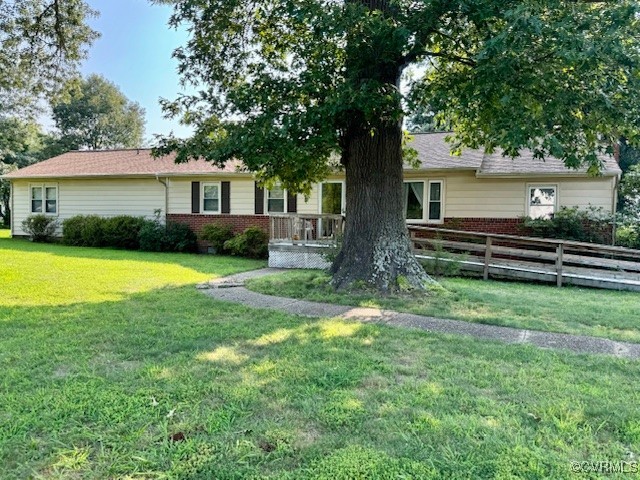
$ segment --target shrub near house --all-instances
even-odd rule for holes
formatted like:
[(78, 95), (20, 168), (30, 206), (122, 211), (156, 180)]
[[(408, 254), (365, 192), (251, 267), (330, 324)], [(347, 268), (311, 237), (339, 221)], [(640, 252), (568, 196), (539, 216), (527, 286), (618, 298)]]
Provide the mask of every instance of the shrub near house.
[(30, 236), (31, 240), (38, 242), (50, 242), (55, 234), (58, 225), (56, 219), (42, 214), (32, 215), (23, 220), (22, 225), (23, 230)]
[[(197, 252), (197, 237), (187, 225), (171, 222), (164, 224), (157, 218), (153, 220), (123, 215), (109, 218), (92, 215), (78, 215), (63, 221), (63, 243), (74, 246), (103, 247), (160, 252)], [(232, 230), (225, 226), (213, 224), (206, 227), (201, 238), (211, 243), (219, 254), (226, 253), (233, 255), (259, 259), (266, 258), (268, 251), (268, 235), (259, 227), (249, 227), (243, 232), (234, 236)], [(58, 225), (54, 218), (41, 215), (34, 215), (25, 220), (25, 227), (34, 232), (32, 236), (34, 241), (49, 241)]]
[(194, 252), (197, 247), (195, 234), (185, 225), (171, 223), (164, 225), (157, 220), (148, 220), (141, 217), (135, 217), (123, 215), (109, 218), (92, 215), (84, 216), (80, 215), (68, 219), (63, 222), (63, 242), (69, 245), (95, 247), (109, 247), (133, 250), (177, 252)]
[(581, 209), (577, 207), (561, 207), (558, 211), (548, 218), (524, 218), (522, 225), (523, 233), (539, 237), (606, 244), (612, 241), (611, 235), (614, 219), (612, 215), (595, 208)]

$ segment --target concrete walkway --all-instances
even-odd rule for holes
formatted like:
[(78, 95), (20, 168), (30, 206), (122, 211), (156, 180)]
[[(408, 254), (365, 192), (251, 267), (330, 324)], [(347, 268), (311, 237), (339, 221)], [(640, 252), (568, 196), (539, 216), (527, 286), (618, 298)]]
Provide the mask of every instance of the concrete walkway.
[(443, 319), (385, 310), (337, 305), (261, 294), (249, 290), (244, 287), (244, 282), (250, 279), (283, 272), (279, 269), (265, 268), (222, 278), (197, 286), (205, 293), (214, 299), (243, 304), (252, 307), (276, 310), (292, 314), (313, 317), (338, 317), (346, 319), (419, 329), (440, 333), (465, 335), (481, 339), (496, 340), (507, 343), (530, 344), (543, 348), (567, 350), (578, 353), (613, 355), (617, 357), (631, 359), (640, 359), (640, 344), (621, 342), (595, 337), (536, 331)]

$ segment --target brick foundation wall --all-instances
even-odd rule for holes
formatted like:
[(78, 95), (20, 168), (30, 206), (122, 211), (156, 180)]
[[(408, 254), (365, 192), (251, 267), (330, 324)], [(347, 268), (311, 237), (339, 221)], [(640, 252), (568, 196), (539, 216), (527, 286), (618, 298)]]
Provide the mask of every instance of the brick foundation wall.
[[(527, 236), (531, 234), (523, 225), (523, 220), (519, 218), (445, 218), (444, 223), (440, 224), (419, 224), (415, 226), (427, 226), (447, 229), (522, 236)], [(178, 214), (168, 214), (167, 220), (188, 225), (198, 235), (204, 226), (213, 223), (217, 223), (230, 226), (235, 233), (240, 233), (250, 226), (257, 226), (262, 228), (265, 232), (269, 232), (269, 215), (224, 215)], [(205, 251), (208, 244), (199, 241), (200, 248)], [(610, 236), (612, 232), (607, 232)]]
[(204, 226), (214, 223), (229, 226), (233, 229), (234, 233), (240, 233), (249, 227), (254, 226), (262, 227), (267, 232), (269, 229), (269, 217), (266, 215), (230, 215), (226, 214), (214, 215), (190, 214), (167, 214), (167, 221), (186, 224), (198, 235)]
[(441, 228), (499, 234), (520, 235), (526, 235), (526, 231), (522, 228), (522, 219), (518, 218), (445, 218), (444, 224), (438, 225), (429, 225), (437, 228)]
[[(534, 236), (532, 230), (523, 226), (523, 218), (445, 218), (444, 224), (428, 224), (423, 226), (486, 233), (522, 236)], [(603, 238), (606, 244), (611, 244), (613, 237), (613, 225), (606, 227), (590, 224), (585, 224), (585, 229), (593, 231), (599, 231)]]
[[(215, 223), (232, 227), (234, 233), (242, 233), (247, 227), (257, 226), (261, 228), (267, 233), (269, 230), (269, 219), (268, 215), (230, 215), (226, 214), (214, 215), (190, 214), (167, 214), (167, 221), (184, 224), (188, 226), (199, 236), (204, 226)], [(199, 251), (207, 252), (208, 243), (198, 240)]]

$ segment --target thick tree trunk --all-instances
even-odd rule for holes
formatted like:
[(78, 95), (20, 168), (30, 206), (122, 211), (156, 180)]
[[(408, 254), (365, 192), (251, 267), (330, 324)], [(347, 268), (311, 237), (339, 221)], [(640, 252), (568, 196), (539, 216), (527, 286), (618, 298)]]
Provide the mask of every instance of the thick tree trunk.
[(345, 288), (359, 282), (363, 282), (383, 292), (393, 291), (407, 287), (423, 288), (432, 281), (412, 253), (403, 208), (403, 180), (402, 135), (400, 124), (393, 122), (371, 131), (363, 128), (349, 134), (344, 139), (344, 162), (346, 170), (346, 224), (342, 248), (332, 266), (334, 287)]
[(10, 200), (8, 197), (0, 200), (0, 225), (4, 224), (5, 226), (9, 226), (11, 217), (10, 204)]

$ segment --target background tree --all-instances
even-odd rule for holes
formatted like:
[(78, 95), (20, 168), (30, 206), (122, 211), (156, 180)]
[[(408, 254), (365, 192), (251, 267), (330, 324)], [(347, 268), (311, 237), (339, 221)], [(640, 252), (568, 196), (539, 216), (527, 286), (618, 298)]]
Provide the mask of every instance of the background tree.
[[(156, 154), (177, 151), (179, 161), (199, 155), (219, 164), (237, 156), (263, 178), (277, 177), (291, 190), (308, 191), (312, 183), (325, 178), (337, 153), (346, 176), (346, 223), (343, 247), (332, 267), (336, 287), (343, 287), (361, 279), (384, 291), (404, 284), (422, 287), (428, 278), (411, 253), (403, 212), (402, 105), (428, 106), (438, 113), (435, 120), (449, 122), (455, 131), (452, 148), (502, 148), (506, 155), (515, 156), (524, 148), (532, 149), (536, 156), (554, 155), (573, 168), (585, 164), (593, 174), (601, 167), (598, 154), (612, 151), (611, 145), (621, 134), (637, 144), (640, 114), (637, 99), (640, 92), (638, 3), (630, 0), (611, 2), (492, 0), (306, 0), (277, 0), (248, 2), (239, 0), (164, 0), (175, 5), (171, 26), (186, 24), (193, 37), (175, 53), (184, 82), (199, 87), (200, 92), (164, 104), (167, 112), (196, 127), (192, 139), (163, 138)], [(423, 62), (428, 64), (425, 75), (412, 82), (406, 95), (399, 88), (406, 67)]]
[[(628, 173), (633, 176), (636, 174), (631, 172), (634, 166), (640, 164), (640, 150), (631, 146), (625, 138), (621, 138), (619, 142), (619, 165), (622, 171), (622, 185), (618, 192), (617, 210), (622, 213), (627, 207), (627, 196), (628, 189), (624, 188), (625, 178)], [(635, 178), (628, 181), (635, 182)]]
[(636, 222), (640, 222), (640, 164), (633, 164), (623, 176), (620, 186), (620, 196), (624, 200), (623, 211), (622, 209), (623, 214), (630, 215)]
[(623, 174), (627, 172), (631, 167), (635, 165), (640, 164), (640, 150), (631, 146), (626, 139), (622, 139), (620, 143), (620, 157), (619, 164)]
[(91, 75), (83, 80), (76, 79), (67, 83), (65, 90), (65, 100), (52, 105), (53, 118), (60, 137), (59, 142), (65, 149), (72, 150), (84, 148), (88, 149), (125, 148), (142, 146), (145, 121), (144, 110), (138, 103), (129, 101), (116, 85), (97, 75)]
[(624, 173), (620, 184), (619, 195), (620, 206), (616, 224), (616, 244), (633, 248), (640, 249), (640, 163), (635, 163), (628, 168)]
[(407, 117), (405, 123), (407, 130), (411, 133), (441, 132), (450, 130), (450, 126), (445, 124), (439, 124), (436, 120), (436, 113), (429, 105), (421, 105), (421, 106), (414, 108)]
[(86, 48), (97, 37), (97, 33), (87, 26), (86, 19), (96, 14), (83, 0), (10, 0), (0, 2), (0, 94), (0, 112), (10, 112), (14, 115), (32, 113), (37, 108), (39, 99), (44, 95), (49, 96), (53, 95), (61, 84), (74, 73), (79, 63), (86, 55)]
[[(0, 225), (6, 226), (10, 225), (11, 211), (10, 195), (11, 193), (10, 181), (0, 178)], [(7, 174), (19, 168), (15, 165), (6, 164), (0, 161), (0, 176)]]
[(6, 117), (0, 119), (0, 161), (6, 164), (14, 164), (21, 168), (37, 162), (43, 159), (43, 152), (47, 143), (49, 140), (49, 136), (43, 132), (39, 124), (32, 121), (16, 118)]
[[(33, 122), (15, 118), (0, 118), (0, 175), (2, 175), (37, 162), (47, 157), (47, 146), (51, 140), (49, 136), (43, 133), (39, 125)], [(0, 179), (0, 223), (9, 224), (10, 216), (10, 186), (8, 180)]]

